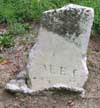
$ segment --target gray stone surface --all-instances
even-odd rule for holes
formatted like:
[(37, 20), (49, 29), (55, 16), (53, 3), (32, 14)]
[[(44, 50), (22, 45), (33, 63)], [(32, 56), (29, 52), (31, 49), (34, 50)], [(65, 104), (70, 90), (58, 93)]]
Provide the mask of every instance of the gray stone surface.
[(28, 83), (28, 75), (26, 71), (27, 70), (24, 70), (22, 71), (18, 74), (17, 75), (15, 79), (11, 80), (6, 84), (5, 89), (9, 91), (16, 92), (24, 93), (27, 94), (31, 94), (33, 92), (32, 89), (29, 88)]
[(26, 81), (22, 79), (18, 80), (14, 79), (15, 80), (12, 80), (8, 83), (6, 85), (6, 90), (8, 90), (14, 92), (18, 92), (27, 94), (31, 94), (33, 91), (29, 88), (25, 82)]
[[(90, 34), (94, 16), (94, 10), (91, 8), (81, 6), (77, 5), (70, 4), (68, 5), (63, 7), (59, 9), (54, 10), (50, 10), (43, 13), (42, 23), (39, 32), (36, 44), (35, 44), (31, 50), (29, 55), (29, 59), (27, 67), (27, 72), (25, 71), (22, 72), (17, 75), (15, 80), (11, 80), (6, 86), (6, 89), (17, 92), (31, 93), (33, 92), (51, 88), (53, 87), (56, 88), (65, 88), (72, 91), (77, 91), (83, 93), (84, 93), (84, 91), (83, 87), (88, 77), (88, 71), (86, 63), (87, 55), (86, 56), (87, 51)], [(29, 79), (28, 81), (26, 80)]]
[(27, 67), (29, 75), (29, 78), (31, 82), (31, 87), (33, 91), (43, 90), (46, 89), (54, 87), (58, 88), (63, 87), (71, 90), (83, 92), (84, 91), (83, 87), (88, 77), (88, 71), (86, 63), (86, 56), (88, 45), (91, 29), (92, 24), (93, 22), (94, 12), (92, 8), (85, 7), (77, 5), (70, 4), (68, 5), (63, 7), (59, 9), (54, 10), (50, 10), (43, 13), (42, 23), (38, 36), (37, 41), (33, 48), (32, 48), (30, 53), (29, 56), (29, 62)]

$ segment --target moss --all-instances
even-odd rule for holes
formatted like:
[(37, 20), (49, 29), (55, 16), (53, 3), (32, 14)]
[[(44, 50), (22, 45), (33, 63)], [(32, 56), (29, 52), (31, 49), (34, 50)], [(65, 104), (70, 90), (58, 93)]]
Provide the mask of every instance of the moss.
[[(57, 10), (54, 10), (54, 11), (50, 13), (51, 12), (46, 12), (48, 13), (44, 14), (42, 24), (42, 26), (46, 28), (50, 31), (54, 31), (53, 32), (63, 36), (64, 37), (69, 38), (71, 38), (71, 36), (69, 37), (69, 35), (72, 35), (74, 34), (76, 39), (79, 35), (80, 35), (82, 31), (81, 32), (79, 21), (80, 23), (83, 13), (84, 9), (83, 11), (83, 8), (80, 14), (78, 14), (79, 10), (77, 9), (71, 9), (69, 10), (64, 10), (57, 12)], [(66, 34), (70, 34), (68, 35)]]

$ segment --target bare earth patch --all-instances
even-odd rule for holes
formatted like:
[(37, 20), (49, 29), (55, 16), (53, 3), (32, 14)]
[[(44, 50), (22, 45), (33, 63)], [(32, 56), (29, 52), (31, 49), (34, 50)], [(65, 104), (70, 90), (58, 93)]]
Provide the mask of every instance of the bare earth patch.
[(20, 36), (14, 38), (15, 43), (16, 43), (14, 48), (11, 48), (3, 50), (0, 52), (0, 56), (3, 56), (7, 62), (3, 63), (5, 64), (0, 64), (0, 108), (99, 108), (100, 104), (100, 36), (94, 37), (92, 37), (89, 44), (88, 55), (88, 66), (90, 74), (89, 73), (89, 78), (85, 86), (86, 90), (86, 95), (83, 99), (76, 94), (65, 90), (52, 90), (44, 91), (37, 93), (35, 93), (31, 96), (18, 93), (14, 94), (6, 91), (4, 89), (5, 84), (11, 79), (15, 77), (17, 73), (24, 69), (27, 63), (28, 58), (28, 54), (31, 48), (34, 44), (35, 43), (34, 36), (35, 35), (30, 35), (32, 36), (24, 36), (20, 37)]

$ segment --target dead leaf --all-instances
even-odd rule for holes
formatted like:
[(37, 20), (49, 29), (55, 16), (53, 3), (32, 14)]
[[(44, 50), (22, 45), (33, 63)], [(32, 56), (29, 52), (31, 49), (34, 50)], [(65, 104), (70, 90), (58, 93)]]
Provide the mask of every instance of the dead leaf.
[(13, 63), (9, 60), (4, 60), (0, 62), (1, 65), (3, 65), (11, 63)]

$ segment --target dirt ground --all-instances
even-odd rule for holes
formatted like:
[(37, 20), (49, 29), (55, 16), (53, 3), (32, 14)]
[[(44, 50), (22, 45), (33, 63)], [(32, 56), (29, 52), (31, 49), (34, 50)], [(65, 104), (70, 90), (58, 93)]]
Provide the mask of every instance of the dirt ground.
[(28, 95), (17, 93), (10, 93), (4, 90), (4, 87), (7, 82), (11, 79), (15, 77), (17, 73), (24, 69), (27, 63), (28, 53), (35, 42), (34, 37), (34, 35), (29, 36), (19, 37), (20, 36), (16, 37), (15, 38), (14, 40), (16, 44), (14, 48), (11, 48), (0, 51), (0, 56), (3, 56), (7, 62), (3, 64), (0, 64), (0, 108), (100, 108), (100, 36), (92, 37), (89, 43), (88, 56), (88, 62), (87, 62), (90, 74), (89, 73), (89, 78), (87, 82), (84, 87), (86, 90), (86, 94), (84, 98), (82, 98), (78, 95), (75, 93), (70, 92), (63, 89), (61, 90), (50, 90), (44, 91), (37, 93), (31, 94), (33, 95)]

